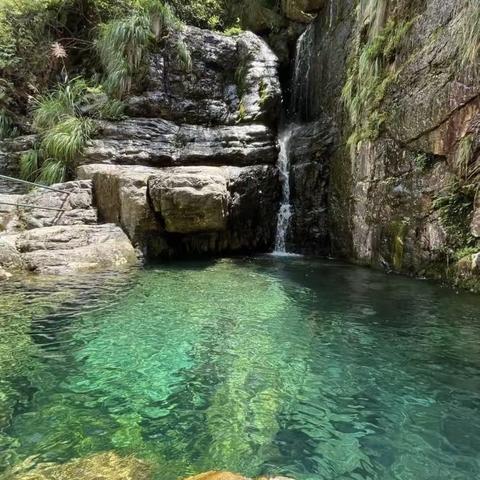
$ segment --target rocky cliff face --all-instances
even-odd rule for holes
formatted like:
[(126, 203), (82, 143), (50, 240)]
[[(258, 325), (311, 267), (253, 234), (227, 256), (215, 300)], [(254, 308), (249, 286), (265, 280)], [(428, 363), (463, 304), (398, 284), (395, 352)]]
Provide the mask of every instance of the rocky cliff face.
[[(293, 182), (305, 186), (297, 190), (292, 203), (297, 204), (302, 236), (295, 239), (300, 250), (308, 243), (321, 253), (325, 244), (317, 241), (319, 228), (327, 223), (333, 253), (362, 263), (413, 274), (454, 278), (465, 285), (475, 287), (475, 253), (480, 250), (478, 233), (480, 153), (480, 78), (478, 74), (478, 60), (469, 58), (464, 35), (469, 29), (468, 2), (453, 0), (359, 2), (344, 0), (328, 2), (300, 40), (295, 79), (294, 111), (297, 121), (321, 124), (312, 137), (299, 131), (296, 140), (308, 151), (303, 157), (303, 170), (316, 172), (312, 175), (302, 173), (295, 158), (292, 169)], [(319, 183), (327, 186), (328, 200), (324, 201), (323, 217), (309, 224), (306, 218), (314, 216), (325, 194)], [(317, 175), (323, 178), (320, 182), (309, 181)], [(458, 268), (450, 268), (459, 260)], [(296, 221), (292, 229), (299, 229)]]
[[(275, 130), (281, 103), (281, 94), (277, 68), (277, 59), (265, 42), (251, 33), (230, 37), (188, 26), (181, 34), (192, 58), (191, 70), (187, 71), (178, 62), (169, 46), (151, 55), (149, 74), (144, 90), (128, 100), (129, 118), (121, 122), (105, 123), (79, 163), (78, 173), (81, 178), (93, 180), (96, 202), (102, 219), (121, 225), (134, 243), (150, 257), (246, 251), (267, 251), (273, 244), (280, 189), (276, 164), (278, 152)], [(167, 42), (179, 41), (174, 35)]]
[[(121, 226), (133, 244), (148, 257), (171, 257), (181, 255), (270, 250), (273, 244), (280, 193), (280, 182), (276, 165), (278, 154), (276, 129), (281, 107), (281, 93), (278, 75), (278, 60), (264, 41), (250, 32), (232, 37), (186, 26), (182, 31), (171, 35), (161, 49), (150, 54), (148, 74), (145, 81), (127, 101), (128, 118), (121, 121), (99, 123), (96, 135), (76, 163), (77, 177), (91, 186), (96, 211), (88, 210), (100, 221)], [(33, 138), (21, 137), (5, 147), (9, 152), (0, 157), (5, 173), (16, 163), (20, 153), (30, 147)], [(174, 48), (182, 37), (191, 58), (191, 66), (187, 67), (178, 60), (178, 48)], [(28, 222), (37, 222), (40, 229), (51, 225), (37, 209)], [(74, 218), (74, 213), (66, 212), (61, 219)], [(28, 237), (30, 242), (39, 235), (31, 233)], [(4, 217), (4, 221), (12, 225), (10, 217)]]

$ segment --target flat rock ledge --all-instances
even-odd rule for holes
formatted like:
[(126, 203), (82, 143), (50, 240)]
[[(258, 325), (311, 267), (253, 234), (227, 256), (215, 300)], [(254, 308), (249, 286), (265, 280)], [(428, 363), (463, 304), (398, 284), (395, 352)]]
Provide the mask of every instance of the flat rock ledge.
[[(69, 275), (81, 272), (122, 269), (138, 262), (137, 255), (127, 235), (115, 224), (97, 224), (97, 211), (93, 206), (93, 196), (92, 183), (88, 181), (76, 181), (52, 186), (57, 192), (39, 189), (25, 195), (10, 195), (5, 201), (16, 204), (0, 211), (0, 280), (7, 280), (14, 274), (29, 272), (50, 275)], [(43, 208), (29, 208), (30, 205)]]

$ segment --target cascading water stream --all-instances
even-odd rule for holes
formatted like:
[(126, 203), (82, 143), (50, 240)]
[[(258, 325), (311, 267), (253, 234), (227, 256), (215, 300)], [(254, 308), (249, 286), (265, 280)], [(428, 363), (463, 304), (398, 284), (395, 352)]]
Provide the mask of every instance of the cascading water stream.
[(278, 163), (282, 186), (282, 196), (281, 203), (278, 215), (275, 246), (275, 254), (283, 254), (287, 253), (286, 246), (286, 240), (291, 217), (292, 215), (292, 206), (290, 202), (290, 173), (289, 142), (293, 129), (291, 125), (279, 135), (279, 143), (280, 149)]
[[(274, 254), (287, 254), (287, 238), (290, 225), (290, 221), (293, 214), (293, 209), (291, 201), (290, 182), (290, 157), (289, 144), (296, 127), (295, 123), (291, 122), (286, 124), (279, 136), (279, 144), (280, 148), (278, 164), (282, 186), (282, 198), (278, 216)], [(292, 106), (292, 114), (295, 118), (299, 112), (304, 110), (308, 110), (307, 105), (301, 103), (308, 101), (307, 96), (310, 72), (310, 54), (313, 43), (313, 28), (311, 24), (298, 39), (296, 47), (293, 76), (293, 84), (291, 104)]]

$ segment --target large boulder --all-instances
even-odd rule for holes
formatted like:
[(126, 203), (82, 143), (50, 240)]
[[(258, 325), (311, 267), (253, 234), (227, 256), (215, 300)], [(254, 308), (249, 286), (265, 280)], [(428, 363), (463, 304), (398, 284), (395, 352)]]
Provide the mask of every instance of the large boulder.
[(16, 246), (29, 270), (37, 273), (61, 275), (82, 272), (123, 268), (133, 265), (137, 262), (137, 257), (134, 249), (128, 238), (119, 227), (110, 224), (102, 225), (79, 225), (47, 227), (30, 230), (20, 234), (16, 240)]
[(261, 125), (249, 125), (209, 127), (197, 125), (180, 125), (161, 119), (136, 118), (115, 122), (104, 122), (99, 131), (99, 137), (91, 142), (84, 154), (81, 163), (102, 163), (130, 165), (147, 165), (157, 167), (199, 165), (234, 165), (241, 166), (257, 164), (274, 164), (277, 157), (277, 148), (274, 136), (269, 128)]
[(82, 179), (92, 179), (95, 198), (100, 218), (121, 226), (134, 244), (141, 248), (148, 257), (169, 257), (173, 256), (244, 251), (265, 251), (271, 248), (274, 239), (277, 213), (280, 196), (280, 182), (276, 167), (265, 165), (255, 165), (247, 167), (187, 167), (153, 168), (138, 166), (126, 166), (93, 164), (79, 167), (76, 174)]
[(165, 170), (149, 180), (149, 191), (155, 211), (161, 215), (165, 224), (165, 230), (169, 233), (178, 233), (185, 234), (199, 232), (208, 232), (225, 231), (227, 224), (229, 197), (227, 190), (227, 180), (222, 169), (213, 167), (201, 167), (197, 168), (180, 168), (176, 170)]
[[(166, 39), (166, 47), (151, 55), (150, 66), (146, 91), (129, 99), (128, 103), (130, 115), (164, 118), (178, 123), (211, 124), (233, 124), (239, 122), (270, 122), (276, 119), (281, 99), (281, 91), (278, 76), (278, 59), (264, 41), (250, 31), (234, 37), (192, 27), (185, 27), (182, 31)], [(188, 72), (177, 60), (177, 50), (179, 42), (185, 43), (191, 57), (191, 68)]]
[[(149, 180), (150, 196), (160, 218), (166, 213), (172, 223), (179, 222), (183, 233), (163, 231), (149, 247), (150, 255), (163, 257), (183, 255), (213, 254), (256, 251), (265, 252), (272, 248), (275, 235), (277, 216), (281, 191), (278, 173), (276, 167), (265, 165), (258, 165), (247, 167), (224, 167), (217, 169), (210, 167), (179, 167), (165, 170), (161, 175), (162, 179), (172, 177), (170, 185), (188, 189), (187, 184), (190, 180), (202, 188), (188, 191), (189, 204), (193, 207), (193, 201), (196, 195), (199, 201), (209, 199), (208, 215), (201, 205), (194, 207), (200, 219), (189, 219), (194, 226), (189, 233), (187, 222), (180, 222), (181, 210), (172, 202), (167, 203), (168, 208), (167, 212), (162, 211), (162, 200), (164, 180), (153, 177)], [(211, 224), (204, 223), (206, 231), (198, 231), (207, 216)], [(202, 183), (208, 178), (211, 184)], [(224, 184), (228, 193), (225, 199)], [(214, 224), (217, 231), (212, 231)], [(226, 201), (227, 209), (223, 210)]]
[(148, 236), (156, 234), (160, 227), (155, 217), (154, 211), (150, 206), (147, 189), (148, 179), (160, 171), (158, 169), (141, 166), (126, 166), (95, 164), (82, 166), (77, 169), (77, 177), (92, 180), (99, 216), (102, 221), (119, 225), (127, 234), (132, 242), (137, 246), (145, 244), (145, 240)]

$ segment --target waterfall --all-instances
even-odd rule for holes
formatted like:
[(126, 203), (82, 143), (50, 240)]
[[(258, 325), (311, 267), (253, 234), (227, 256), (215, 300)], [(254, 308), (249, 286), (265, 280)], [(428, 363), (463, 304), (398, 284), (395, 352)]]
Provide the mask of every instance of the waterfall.
[(290, 166), (289, 143), (293, 130), (293, 126), (291, 125), (281, 132), (279, 136), (279, 143), (280, 149), (278, 161), (278, 165), (282, 187), (282, 196), (281, 203), (278, 215), (277, 224), (275, 246), (274, 254), (283, 254), (287, 253), (286, 246), (286, 241), (292, 213), (292, 206), (290, 202)]
[[(279, 134), (279, 143), (280, 149), (278, 161), (278, 165), (282, 186), (282, 196), (281, 203), (278, 215), (275, 245), (275, 254), (288, 254), (286, 245), (293, 209), (291, 202), (290, 187), (290, 141), (295, 131), (296, 125), (291, 122), (286, 124)], [(300, 118), (305, 115), (308, 110), (308, 95), (311, 61), (310, 54), (314, 40), (314, 29), (312, 23), (299, 38), (297, 42), (293, 68), (291, 108), (290, 115), (296, 119)]]
[(313, 51), (315, 30), (312, 22), (297, 40), (295, 55), (291, 97), (291, 114), (297, 118), (303, 118), (308, 117), (309, 110), (311, 65), (312, 57), (311, 52)]

